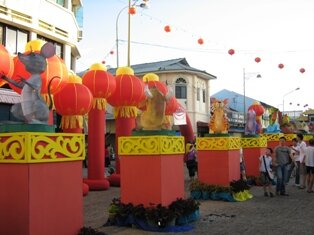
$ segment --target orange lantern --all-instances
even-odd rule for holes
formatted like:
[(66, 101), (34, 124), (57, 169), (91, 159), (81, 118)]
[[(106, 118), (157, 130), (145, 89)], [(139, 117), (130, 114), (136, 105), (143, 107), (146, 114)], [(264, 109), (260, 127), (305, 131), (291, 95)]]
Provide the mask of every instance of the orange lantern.
[(94, 99), (93, 100), (93, 108), (97, 108), (99, 110), (105, 110), (106, 106), (106, 101), (105, 99), (109, 97), (115, 91), (116, 87), (116, 80), (115, 80), (113, 75), (107, 72), (107, 68), (101, 64), (97, 63), (91, 66), (89, 70), (84, 74), (82, 78), (83, 82), (84, 85), (88, 87), (93, 95)]
[(171, 27), (168, 25), (167, 24), (164, 28), (164, 31), (168, 33), (169, 32), (171, 32)]
[(228, 52), (228, 54), (233, 55), (235, 52), (235, 50), (233, 49), (229, 49)]
[(283, 67), (285, 66), (281, 63), (277, 66), (281, 69), (285, 68)]
[(86, 86), (79, 83), (67, 83), (63, 88), (63, 89), (54, 95), (54, 102), (56, 110), (58, 114), (62, 115), (61, 124), (62, 129), (74, 129), (78, 128), (83, 129), (83, 115), (87, 114), (90, 110), (92, 106), (92, 102), (93, 98), (92, 94)]
[(199, 38), (197, 42), (199, 42), (197, 43), (201, 45), (204, 44), (204, 40), (201, 38)]
[(129, 14), (132, 15), (136, 14), (136, 7), (132, 6), (129, 8)]
[(261, 61), (260, 57), (256, 57), (255, 60), (256, 63), (259, 63)]
[[(0, 43), (0, 59), (1, 57), (0, 64), (1, 73), (0, 75), (4, 75), (7, 77), (11, 78), (12, 75), (14, 70), (14, 64), (13, 59), (10, 55), (6, 48), (2, 45)], [(6, 83), (6, 81), (1, 79), (0, 80), (0, 87)]]
[(302, 74), (303, 72), (304, 74), (305, 70), (304, 68), (300, 68), (299, 72), (300, 71)]
[(136, 106), (140, 103), (145, 100), (144, 85), (143, 81), (134, 75), (134, 70), (129, 67), (123, 67), (117, 69), (116, 74), (116, 79), (117, 87), (113, 94), (107, 99), (110, 104), (115, 107), (115, 117), (137, 117), (137, 110)]

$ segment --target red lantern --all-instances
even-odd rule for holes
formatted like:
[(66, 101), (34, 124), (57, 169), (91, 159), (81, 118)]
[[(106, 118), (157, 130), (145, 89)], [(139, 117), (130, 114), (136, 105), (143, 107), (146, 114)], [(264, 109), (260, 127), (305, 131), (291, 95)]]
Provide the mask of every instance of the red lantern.
[(203, 43), (204, 45), (204, 40), (201, 38), (198, 39), (198, 44), (202, 45)]
[(304, 68), (300, 68), (299, 72), (300, 71), (302, 74), (303, 72), (304, 74), (305, 70)]
[(117, 87), (113, 94), (107, 99), (111, 106), (116, 107), (116, 111), (115, 116), (128, 117), (136, 117), (137, 113), (136, 107), (143, 101), (144, 101), (146, 97), (144, 93), (144, 85), (143, 81), (134, 75), (134, 71), (128, 67), (118, 68), (116, 74), (117, 72), (116, 79)]
[(261, 61), (260, 57), (256, 57), (255, 60), (256, 63), (259, 63)]
[(228, 51), (228, 55), (229, 54), (232, 56), (235, 52), (235, 50), (233, 49), (229, 49)]
[(285, 68), (283, 67), (285, 66), (281, 63), (277, 66), (281, 69)]
[[(42, 82), (42, 86), (41, 93), (43, 94), (47, 94), (48, 92), (48, 86), (49, 82), (52, 78), (57, 77), (51, 83), (51, 93), (53, 94), (58, 91), (59, 87), (60, 86), (62, 82), (67, 82), (68, 80), (68, 71), (65, 64), (61, 58), (60, 58), (56, 55), (53, 56), (47, 59), (47, 65), (46, 69), (41, 75)], [(13, 71), (12, 79), (13, 79), (17, 81), (21, 79), (19, 78), (23, 78), (27, 80), (31, 75), (28, 71), (27, 72), (24, 65), (19, 59), (17, 55), (13, 60), (14, 62), (14, 73)], [(12, 85), (11, 88), (20, 94), (21, 90), (20, 89)]]
[(165, 115), (171, 115), (176, 112), (179, 108), (180, 106), (176, 98), (174, 96), (172, 97), (168, 100), (166, 104)]
[(129, 8), (129, 14), (132, 15), (136, 14), (136, 7), (132, 6)]
[(63, 88), (63, 89), (54, 95), (54, 102), (56, 110), (58, 114), (62, 115), (61, 124), (62, 129), (73, 129), (78, 128), (83, 129), (83, 115), (87, 114), (90, 110), (92, 106), (92, 102), (93, 98), (92, 94), (86, 86), (79, 83), (67, 83)]
[(168, 25), (167, 24), (164, 28), (165, 32), (171, 32), (171, 27)]
[(113, 49), (112, 51), (111, 49), (110, 54), (113, 55), (114, 53)]
[[(4, 75), (7, 77), (11, 78), (14, 70), (14, 64), (13, 59), (10, 55), (6, 48), (2, 45), (0, 43), (0, 59), (1, 57), (0, 64), (1, 73), (0, 75)], [(6, 83), (6, 81), (1, 79), (0, 80), (0, 87)]]
[(94, 98), (93, 101), (93, 108), (97, 107), (100, 110), (104, 110), (105, 108), (106, 103), (105, 99), (107, 98), (115, 91), (116, 87), (116, 81), (113, 76), (113, 75), (107, 72), (105, 67), (101, 64), (95, 64), (91, 66), (89, 71), (85, 73), (82, 77), (82, 80), (83, 84), (89, 88)]

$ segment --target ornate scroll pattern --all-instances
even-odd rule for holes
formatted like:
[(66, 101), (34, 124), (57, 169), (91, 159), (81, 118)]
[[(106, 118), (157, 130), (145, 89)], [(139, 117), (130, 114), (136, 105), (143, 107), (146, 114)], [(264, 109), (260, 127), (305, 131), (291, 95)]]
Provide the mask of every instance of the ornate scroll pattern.
[(240, 149), (241, 146), (240, 139), (239, 137), (199, 137), (201, 138), (197, 138), (196, 146), (197, 150), (223, 150)]
[(284, 136), (285, 137), (287, 141), (292, 141), (293, 138), (296, 138), (296, 134), (286, 134), (281, 133), (277, 134), (263, 134), (260, 136), (268, 138), (267, 139), (267, 141), (279, 141), (279, 138)]
[(267, 138), (263, 137), (257, 137), (259, 138), (254, 137), (256, 138), (252, 137), (254, 138), (241, 138), (241, 144), (242, 148), (256, 148), (267, 147)]
[(25, 163), (56, 162), (65, 161), (83, 160), (85, 156), (85, 148), (84, 135), (80, 134), (69, 134), (59, 133), (57, 134), (28, 132), (26, 133), (15, 133), (7, 134), (8, 137), (5, 138), (0, 135), (0, 154), (1, 152), (0, 162)]
[(156, 136), (142, 136), (138, 137), (132, 136), (130, 137), (119, 137), (118, 141), (119, 147), (118, 151), (119, 155), (149, 155), (170, 154), (182, 154), (185, 152), (184, 147), (184, 137)]
[(14, 135), (2, 134), (4, 135), (0, 135), (0, 162), (10, 162), (21, 161), (25, 160), (26, 145), (25, 140), (25, 136), (23, 135)]

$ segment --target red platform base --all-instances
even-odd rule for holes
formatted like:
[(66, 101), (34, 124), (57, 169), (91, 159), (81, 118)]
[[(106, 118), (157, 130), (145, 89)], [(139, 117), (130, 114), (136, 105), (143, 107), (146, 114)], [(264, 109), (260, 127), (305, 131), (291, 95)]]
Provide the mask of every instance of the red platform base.
[(125, 156), (120, 156), (121, 178), (121, 201), (124, 203), (142, 204), (147, 207), (152, 203), (155, 204), (162, 204), (163, 206), (167, 206), (178, 198), (184, 198), (184, 175), (183, 154), (176, 154), (172, 155), (159, 155)]
[(258, 147), (260, 148), (255, 147), (253, 148), (243, 148), (243, 152), (245, 165), (246, 173), (247, 176), (254, 176), (258, 177), (260, 175), (259, 166), (259, 157), (265, 154), (265, 147)]
[(72, 162), (42, 163), (32, 164), (0, 164), (0, 183), (1, 187), (0, 200), (0, 234), (11, 235), (73, 235), (78, 234), (79, 230), (83, 225), (83, 210), (82, 187), (82, 165), (81, 161), (74, 161)]
[(240, 159), (239, 150), (204, 150), (202, 151), (198, 151), (198, 177), (200, 181), (209, 184), (213, 184), (229, 186), (230, 182), (234, 180), (238, 180), (240, 177)]

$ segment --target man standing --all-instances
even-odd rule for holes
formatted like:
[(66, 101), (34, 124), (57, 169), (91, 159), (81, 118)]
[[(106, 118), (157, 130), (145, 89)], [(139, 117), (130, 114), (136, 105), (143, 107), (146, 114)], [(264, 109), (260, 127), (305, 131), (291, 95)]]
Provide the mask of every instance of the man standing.
[(275, 161), (277, 177), (276, 193), (277, 195), (290, 196), (286, 193), (285, 186), (285, 181), (288, 175), (288, 166), (290, 161), (291, 155), (291, 149), (287, 146), (286, 145), (286, 138), (283, 136), (279, 138), (279, 145), (276, 147), (275, 152)]

